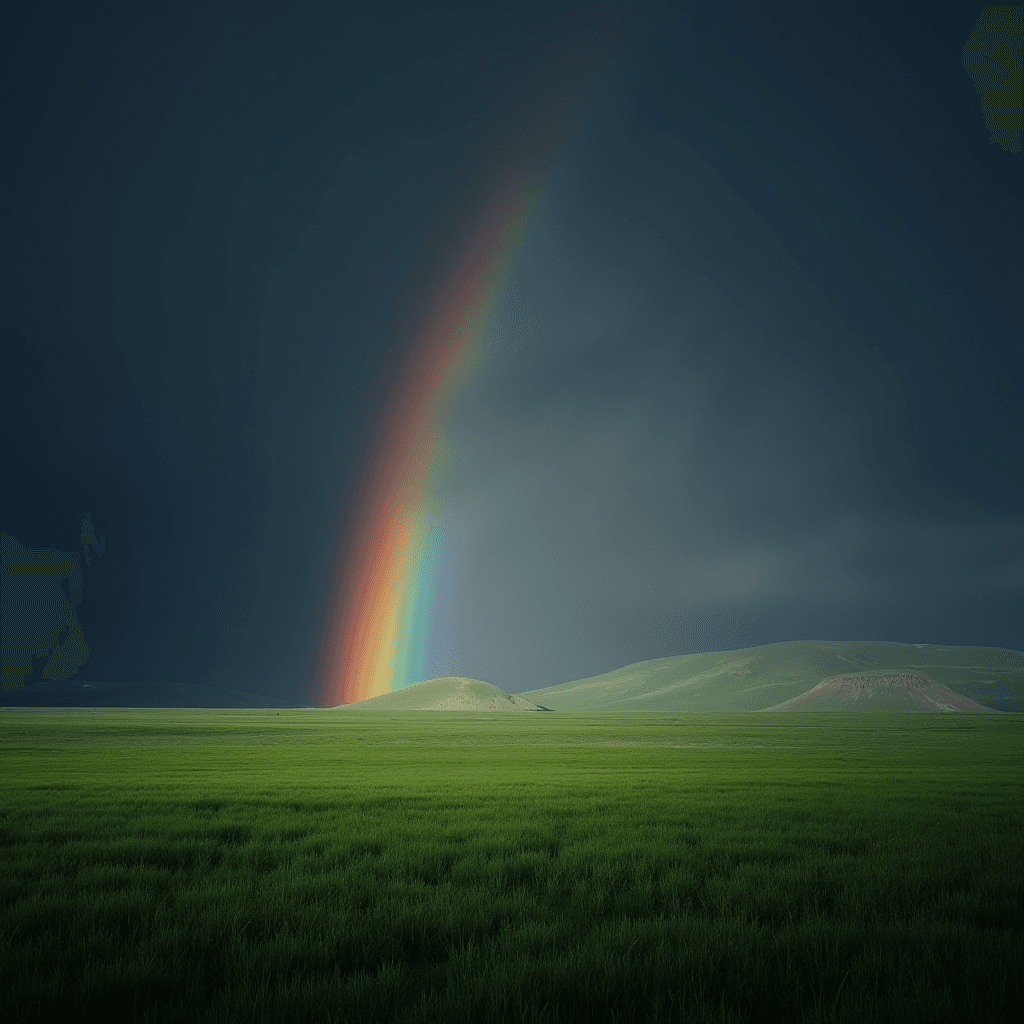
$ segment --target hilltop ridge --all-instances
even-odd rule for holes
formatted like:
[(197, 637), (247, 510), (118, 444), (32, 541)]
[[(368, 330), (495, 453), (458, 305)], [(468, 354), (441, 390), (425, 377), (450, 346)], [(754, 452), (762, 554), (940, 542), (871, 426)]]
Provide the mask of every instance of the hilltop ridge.
[(511, 694), (490, 683), (466, 677), (448, 676), (420, 682), (396, 691), (349, 704), (338, 705), (336, 710), (379, 710), (412, 711), (416, 710), (490, 712), (528, 712), (549, 710), (520, 695)]
[[(983, 711), (1024, 712), (1024, 653), (1008, 649), (944, 645), (812, 640), (783, 642), (738, 650), (674, 656), (641, 662), (591, 677), (519, 693), (521, 697), (560, 712), (628, 711), (701, 713), (762, 711), (787, 705), (779, 710), (811, 710), (814, 705), (789, 703), (805, 696), (825, 680), (852, 673), (921, 673), (930, 681), (967, 699)], [(939, 711), (942, 704), (952, 708), (958, 701), (923, 702), (918, 709)], [(883, 711), (881, 702), (860, 702), (860, 710), (868, 710), (868, 703)], [(957, 710), (968, 711), (968, 706), (961, 701)]]

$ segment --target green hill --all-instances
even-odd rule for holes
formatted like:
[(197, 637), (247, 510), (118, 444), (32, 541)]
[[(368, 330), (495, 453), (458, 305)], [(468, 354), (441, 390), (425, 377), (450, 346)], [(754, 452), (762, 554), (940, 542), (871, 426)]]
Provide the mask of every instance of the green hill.
[(487, 682), (463, 677), (443, 677), (421, 682), (399, 690), (350, 704), (338, 706), (337, 710), (378, 710), (401, 711), (428, 710), (439, 711), (504, 712), (546, 711), (521, 695), (510, 694)]
[(839, 641), (793, 641), (734, 651), (678, 656), (636, 663), (598, 676), (520, 693), (520, 697), (558, 712), (629, 711), (668, 712), (723, 712), (764, 710), (797, 698), (836, 674), (877, 670), (918, 670), (959, 694), (996, 711), (1024, 712), (1024, 652), (996, 648)]

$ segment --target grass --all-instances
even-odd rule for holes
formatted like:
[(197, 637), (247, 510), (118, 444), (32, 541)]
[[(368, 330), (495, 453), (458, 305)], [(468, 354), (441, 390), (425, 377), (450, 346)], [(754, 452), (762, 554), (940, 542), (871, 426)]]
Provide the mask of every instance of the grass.
[(987, 1022), (1018, 1019), (1024, 958), (1024, 771), (1024, 715), (605, 715), (173, 711), (0, 709), (0, 857), (0, 1016), (5, 1022), (68, 1021), (536, 1022), (587, 1021)]

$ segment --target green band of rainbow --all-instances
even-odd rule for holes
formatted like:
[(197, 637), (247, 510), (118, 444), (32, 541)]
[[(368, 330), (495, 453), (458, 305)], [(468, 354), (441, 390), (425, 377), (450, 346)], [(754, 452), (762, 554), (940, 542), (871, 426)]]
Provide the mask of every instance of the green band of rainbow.
[(563, 134), (581, 85), (589, 80), (593, 60), (574, 60), (557, 65), (558, 82), (533, 82), (534, 98), (504, 123), (514, 126), (502, 134), (492, 167), (499, 170), (483, 176), (485, 199), (462, 244), (411, 333), (408, 358), (391, 393), (364, 472), (355, 515), (348, 518), (344, 552), (336, 568), (321, 646), (317, 682), (319, 707), (351, 703), (395, 690), (426, 678), (432, 638), (431, 626), (440, 577), (445, 521), (434, 504), (433, 492), (444, 457), (444, 409), (479, 358), (488, 329), (501, 298), (525, 227), (543, 200), (550, 174), (550, 151)]

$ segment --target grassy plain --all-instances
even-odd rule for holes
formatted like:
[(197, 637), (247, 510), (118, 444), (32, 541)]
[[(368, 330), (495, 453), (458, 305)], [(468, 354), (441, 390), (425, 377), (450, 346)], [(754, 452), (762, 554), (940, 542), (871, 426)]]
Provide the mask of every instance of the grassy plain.
[(0, 857), (0, 1018), (6, 1022), (51, 1021), (214, 1022), (259, 1021), (445, 1022), (592, 1021), (989, 1022), (1018, 1019), (1024, 958), (1024, 715), (485, 714), (418, 712), (0, 709)]

